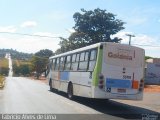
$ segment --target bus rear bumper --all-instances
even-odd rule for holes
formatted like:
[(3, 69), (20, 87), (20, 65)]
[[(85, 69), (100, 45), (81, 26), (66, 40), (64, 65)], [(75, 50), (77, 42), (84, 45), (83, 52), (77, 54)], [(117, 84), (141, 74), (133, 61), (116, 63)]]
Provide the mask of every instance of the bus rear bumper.
[(142, 93), (139, 93), (135, 94), (110, 94), (109, 97), (110, 95), (109, 99), (115, 99), (128, 100), (135, 100), (139, 101), (143, 100), (143, 94)]
[(114, 99), (129, 100), (135, 100), (139, 101), (143, 100), (143, 92), (138, 92), (135, 94), (126, 94), (114, 93), (103, 91), (105, 90), (100, 90), (100, 88), (97, 92), (98, 87), (97, 89), (94, 89), (94, 91), (92, 95), (92, 98), (103, 99)]

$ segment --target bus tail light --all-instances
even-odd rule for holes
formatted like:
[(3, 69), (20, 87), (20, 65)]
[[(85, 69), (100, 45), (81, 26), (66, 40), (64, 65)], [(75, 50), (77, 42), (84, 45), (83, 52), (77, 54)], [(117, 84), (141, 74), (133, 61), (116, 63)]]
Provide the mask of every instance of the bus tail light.
[(144, 80), (142, 79), (140, 80), (139, 91), (143, 91), (144, 87)]
[(132, 88), (134, 89), (138, 89), (139, 87), (139, 81), (134, 80), (132, 83)]
[(99, 85), (98, 85), (100, 89), (103, 89), (104, 87), (104, 77), (101, 73), (99, 76)]

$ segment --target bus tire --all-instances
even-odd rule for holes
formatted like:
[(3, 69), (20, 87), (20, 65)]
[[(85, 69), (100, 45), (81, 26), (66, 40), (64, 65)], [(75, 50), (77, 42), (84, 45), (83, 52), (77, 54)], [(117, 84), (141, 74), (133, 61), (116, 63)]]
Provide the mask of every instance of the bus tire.
[(68, 98), (71, 100), (73, 99), (73, 87), (72, 83), (69, 83), (67, 93)]

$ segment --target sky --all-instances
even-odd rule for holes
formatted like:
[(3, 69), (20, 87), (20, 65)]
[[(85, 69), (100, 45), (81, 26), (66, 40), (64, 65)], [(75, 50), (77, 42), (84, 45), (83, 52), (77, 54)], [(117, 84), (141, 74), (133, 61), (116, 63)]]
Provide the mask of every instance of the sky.
[[(11, 49), (11, 48), (21, 52), (29, 53), (33, 53), (37, 52), (42, 49), (49, 49), (53, 51), (53, 52), (59, 48), (58, 44), (60, 40), (58, 37), (68, 38), (72, 31), (75, 24), (73, 17), (74, 12), (80, 12), (80, 9), (83, 8), (86, 10), (93, 10), (97, 8), (104, 9), (116, 15), (116, 18), (126, 22), (124, 25), (125, 29), (120, 31), (115, 35), (111, 37), (118, 37), (122, 38), (121, 44), (128, 44), (130, 38), (125, 34), (131, 34), (136, 36), (131, 38), (131, 45), (140, 47), (144, 49), (147, 56), (157, 57), (160, 58), (160, 9), (159, 11), (160, 1), (158, 0), (0, 0), (0, 49), (4, 48)], [(31, 36), (12, 34), (7, 33), (17, 33), (35, 35), (46, 36), (50, 37), (41, 37)]]

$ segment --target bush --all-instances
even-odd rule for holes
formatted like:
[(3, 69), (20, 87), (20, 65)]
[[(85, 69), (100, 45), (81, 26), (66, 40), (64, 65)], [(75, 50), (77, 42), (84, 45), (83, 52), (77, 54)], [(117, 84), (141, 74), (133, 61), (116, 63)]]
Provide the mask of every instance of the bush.
[(2, 67), (1, 69), (0, 67), (0, 75), (8, 76), (9, 70), (9, 68)]
[(30, 70), (29, 66), (25, 64), (18, 66), (14, 64), (13, 67), (14, 75), (17, 76), (21, 75), (26, 76), (28, 76), (30, 74)]
[(4, 78), (5, 80), (4, 76), (0, 75), (0, 88), (3, 87), (4, 87)]
[(0, 75), (3, 75), (8, 76), (9, 70), (8, 65), (9, 67), (8, 63), (8, 59), (4, 58), (1, 58), (0, 61)]

